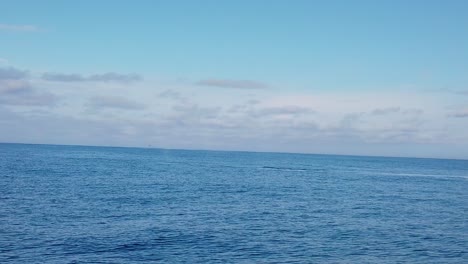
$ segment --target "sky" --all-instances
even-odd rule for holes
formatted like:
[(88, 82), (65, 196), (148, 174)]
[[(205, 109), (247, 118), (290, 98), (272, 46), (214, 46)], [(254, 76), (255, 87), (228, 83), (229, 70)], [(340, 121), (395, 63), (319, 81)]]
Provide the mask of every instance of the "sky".
[(232, 1), (144, 1), (47, 1), (0, 0), (0, 142), (227, 150), (290, 152), (330, 154), (455, 158), (468, 159), (468, 15), (468, 1), (447, 0), (313, 1), (244, 0)]

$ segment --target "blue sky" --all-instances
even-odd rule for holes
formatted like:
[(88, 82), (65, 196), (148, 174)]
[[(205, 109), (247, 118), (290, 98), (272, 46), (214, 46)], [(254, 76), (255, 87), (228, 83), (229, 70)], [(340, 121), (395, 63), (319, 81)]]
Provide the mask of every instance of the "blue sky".
[(466, 1), (70, 1), (1, 1), (0, 29), (0, 121), (4, 127), (0, 133), (0, 141), (9, 142), (142, 146), (152, 145), (161, 147), (377, 155), (468, 158), (468, 5)]

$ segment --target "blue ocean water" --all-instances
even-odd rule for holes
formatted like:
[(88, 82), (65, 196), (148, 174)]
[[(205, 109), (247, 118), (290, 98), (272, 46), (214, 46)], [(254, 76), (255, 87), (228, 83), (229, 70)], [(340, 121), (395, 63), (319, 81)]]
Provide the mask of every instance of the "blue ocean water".
[(125, 148), (8, 144), (0, 144), (0, 263), (275, 263), (468, 263), (468, 160), (449, 160), (235, 152), (195, 151)]

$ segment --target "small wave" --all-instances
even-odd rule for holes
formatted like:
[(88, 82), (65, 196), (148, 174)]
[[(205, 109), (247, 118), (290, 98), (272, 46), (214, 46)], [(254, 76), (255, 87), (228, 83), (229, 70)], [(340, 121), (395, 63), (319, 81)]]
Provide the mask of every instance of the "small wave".
[(398, 176), (417, 177), (422, 177), (441, 178), (445, 179), (450, 178), (455, 178), (468, 179), (468, 176), (456, 175), (448, 175), (432, 174), (428, 174), (410, 173), (390, 173), (380, 172), (382, 173), (378, 173), (378, 175)]
[(307, 171), (307, 169), (303, 168), (299, 168), (283, 167), (266, 166), (262, 166), (264, 167), (261, 167), (261, 169), (271, 170), (275, 170), (290, 171)]

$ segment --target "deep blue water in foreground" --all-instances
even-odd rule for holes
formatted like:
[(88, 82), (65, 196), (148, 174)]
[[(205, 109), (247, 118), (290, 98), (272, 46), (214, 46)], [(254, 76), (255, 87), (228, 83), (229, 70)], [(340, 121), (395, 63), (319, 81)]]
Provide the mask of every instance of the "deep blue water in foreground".
[(468, 263), (468, 161), (451, 160), (366, 157), (265, 153), (227, 152), (67, 146), (0, 144), (0, 263), (271, 263)]

